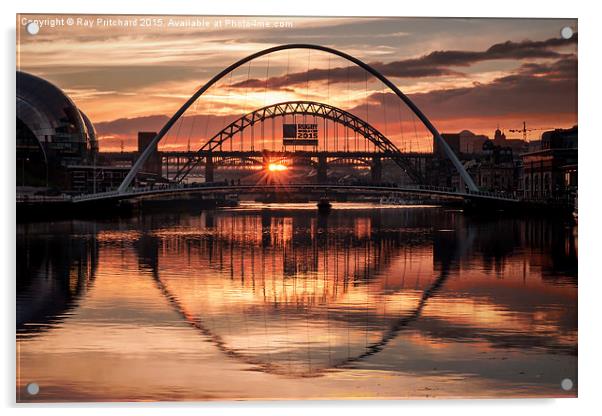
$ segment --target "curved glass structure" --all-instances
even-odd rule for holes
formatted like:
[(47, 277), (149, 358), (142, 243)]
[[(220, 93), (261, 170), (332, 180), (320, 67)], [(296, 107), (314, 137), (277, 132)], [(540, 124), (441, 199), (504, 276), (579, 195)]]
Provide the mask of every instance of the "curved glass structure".
[(65, 166), (71, 164), (85, 163), (91, 156), (96, 147), (96, 136), (92, 123), (77, 107), (69, 97), (58, 87), (43, 79), (21, 71), (17, 71), (17, 153), (26, 158), (34, 156), (28, 153), (42, 152), (47, 163)]

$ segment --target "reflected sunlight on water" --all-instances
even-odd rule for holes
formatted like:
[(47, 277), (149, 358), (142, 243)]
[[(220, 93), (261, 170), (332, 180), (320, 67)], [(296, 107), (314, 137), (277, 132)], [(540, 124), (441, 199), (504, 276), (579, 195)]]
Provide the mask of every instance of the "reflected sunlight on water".
[[(562, 378), (577, 378), (577, 245), (576, 226), (546, 219), (477, 219), (435, 207), (382, 207), (365, 204), (336, 204), (329, 216), (318, 215), (313, 204), (293, 204), (282, 207), (248, 204), (239, 209), (208, 211), (198, 214), (148, 215), (121, 221), (18, 224), (17, 336), (19, 400), (165, 400), (446, 397), (537, 396), (575, 396), (559, 389)], [(34, 398), (26, 397), (24, 385), (36, 381), (41, 393)]]

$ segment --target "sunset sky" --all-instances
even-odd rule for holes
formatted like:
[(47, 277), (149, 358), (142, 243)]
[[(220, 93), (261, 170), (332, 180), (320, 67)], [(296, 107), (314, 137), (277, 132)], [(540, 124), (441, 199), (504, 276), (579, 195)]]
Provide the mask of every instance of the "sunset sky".
[[(136, 133), (141, 130), (157, 131), (192, 94), (214, 75), (230, 64), (254, 52), (283, 43), (310, 43), (333, 47), (350, 54), (374, 66), (390, 79), (418, 105), (440, 132), (449, 133), (466, 129), (491, 136), (498, 125), (504, 130), (521, 128), (523, 120), (531, 128), (569, 127), (577, 123), (577, 35), (570, 40), (560, 39), (560, 28), (570, 25), (577, 33), (576, 20), (524, 19), (362, 18), (300, 18), (151, 16), (144, 20), (131, 16), (20, 15), (18, 19), (18, 69), (45, 78), (64, 90), (93, 121), (99, 134), (101, 150), (115, 150), (123, 140), (127, 149), (135, 146)], [(195, 147), (231, 121), (252, 110), (278, 102), (305, 99), (326, 102), (351, 112), (371, 123), (397, 143), (405, 141), (414, 120), (382, 84), (340, 58), (316, 51), (292, 50), (272, 54), (241, 67), (208, 91), (189, 111), (172, 142), (172, 147), (182, 147), (191, 137)], [(24, 24), (30, 19), (41, 20), (40, 34), (28, 36)], [(542, 132), (534, 130), (528, 137), (536, 140)], [(115, 26), (120, 23), (135, 22), (136, 27)], [(414, 132), (416, 137), (428, 135), (422, 127), (422, 133)], [(509, 133), (511, 137), (521, 137), (520, 133)], [(177, 135), (188, 136), (178, 142)]]

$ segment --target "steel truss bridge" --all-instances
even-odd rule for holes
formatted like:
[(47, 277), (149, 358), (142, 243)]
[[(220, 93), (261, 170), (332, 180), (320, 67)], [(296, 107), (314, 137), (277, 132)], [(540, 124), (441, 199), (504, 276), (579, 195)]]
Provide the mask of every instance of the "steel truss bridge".
[[(272, 47), (250, 55), (234, 63), (217, 74), (190, 97), (162, 128), (133, 164), (131, 169), (116, 191), (74, 197), (73, 202), (126, 199), (162, 194), (210, 192), (260, 193), (273, 192), (320, 192), (324, 194), (339, 192), (370, 194), (388, 192), (408, 192), (464, 198), (507, 202), (516, 200), (505, 195), (480, 192), (473, 180), (448, 144), (421, 110), (387, 78), (374, 68), (353, 56), (332, 48), (309, 44), (290, 44)], [(133, 187), (135, 178), (167, 133), (184, 114), (209, 88), (241, 66), (257, 58), (276, 52), (290, 49), (316, 50), (340, 57), (358, 66), (379, 80), (404, 103), (429, 131), (442, 152), (449, 160), (459, 175), (462, 185), (460, 190), (427, 186), (424, 175), (425, 167), (420, 165), (420, 158), (403, 152), (375, 127), (351, 113), (326, 103), (311, 101), (289, 101), (266, 106), (244, 115), (231, 123), (208, 139), (196, 152), (189, 154), (183, 165), (178, 166), (169, 186), (140, 189)], [(318, 182), (325, 182), (328, 165), (350, 160), (371, 167), (373, 182), (379, 182), (382, 158), (391, 160), (415, 183), (415, 187), (392, 187), (357, 185), (301, 184), (218, 186), (213, 183), (215, 166), (227, 165), (229, 160), (235, 160), (238, 165), (264, 166), (274, 157), (287, 158), (304, 158), (317, 168)], [(317, 117), (349, 129), (369, 142), (375, 151), (356, 154), (349, 152), (349, 148), (341, 152), (323, 152), (298, 150), (267, 153), (253, 149), (241, 149), (240, 153), (224, 154), (223, 145), (238, 135), (242, 136), (245, 129), (278, 117), (297, 116), (296, 115)], [(187, 185), (185, 179), (201, 164), (205, 167), (206, 185)], [(329, 140), (326, 134), (323, 140)]]
[[(264, 169), (271, 161), (287, 161), (291, 167), (298, 166), (310, 166), (317, 169), (319, 183), (327, 183), (327, 169), (333, 167), (361, 167), (370, 169), (372, 182), (380, 184), (382, 177), (382, 162), (390, 159), (387, 155), (381, 152), (363, 151), (331, 151), (309, 150), (226, 150), (204, 151), (158, 151), (157, 155), (160, 162), (156, 169), (161, 171), (166, 179), (170, 180), (187, 165), (191, 167), (187, 177), (204, 177), (207, 182), (214, 182), (216, 169)], [(410, 152), (404, 152), (404, 159), (423, 177), (427, 175), (428, 167), (433, 157), (432, 153)], [(138, 152), (113, 152), (103, 154), (114, 163), (133, 164), (138, 156)]]
[[(346, 151), (335, 152), (334, 156), (326, 153), (295, 151), (291, 154), (283, 151), (281, 157), (288, 153), (287, 157), (307, 157), (316, 156), (318, 160), (318, 170), (325, 177), (327, 166), (327, 156), (342, 159), (356, 158), (361, 160), (372, 156), (374, 169), (382, 157), (392, 159), (415, 183), (424, 183), (425, 179), (420, 171), (411, 162), (409, 158), (378, 130), (358, 117), (348, 112), (327, 104), (310, 101), (291, 101), (271, 105), (256, 110), (243, 116), (231, 123), (208, 140), (198, 151), (196, 157), (189, 159), (178, 171), (173, 180), (181, 183), (204, 158), (207, 171), (206, 176), (208, 181), (213, 181), (213, 151), (223, 150), (223, 144), (237, 134), (241, 134), (246, 128), (273, 118), (300, 115), (308, 115), (332, 121), (351, 130), (360, 135), (375, 146), (378, 152), (374, 152), (370, 155), (353, 155)], [(260, 164), (267, 164), (265, 160)]]

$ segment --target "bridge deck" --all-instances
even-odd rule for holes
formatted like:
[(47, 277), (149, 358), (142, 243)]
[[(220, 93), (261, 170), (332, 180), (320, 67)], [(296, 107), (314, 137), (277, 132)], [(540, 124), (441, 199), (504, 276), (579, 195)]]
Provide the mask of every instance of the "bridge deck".
[(470, 199), (487, 200), (503, 202), (518, 202), (518, 199), (502, 194), (478, 191), (459, 192), (453, 189), (430, 186), (400, 186), (354, 185), (328, 184), (256, 184), (228, 185), (224, 183), (210, 183), (208, 184), (180, 184), (176, 186), (147, 188), (131, 188), (125, 192), (113, 191), (76, 196), (72, 198), (72, 202), (77, 203), (95, 201), (133, 199), (148, 196), (199, 193), (228, 193), (245, 194), (268, 193), (300, 193), (307, 192), (327, 194), (347, 193), (360, 194), (376, 194), (409, 193)]

